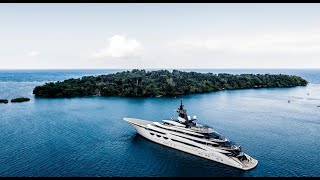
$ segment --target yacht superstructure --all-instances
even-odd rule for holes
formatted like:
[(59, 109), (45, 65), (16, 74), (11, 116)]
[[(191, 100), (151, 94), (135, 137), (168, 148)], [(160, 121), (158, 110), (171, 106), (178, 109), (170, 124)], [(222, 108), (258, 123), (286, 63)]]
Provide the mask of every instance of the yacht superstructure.
[(132, 118), (122, 118), (126, 121), (133, 125), (133, 126), (139, 134), (148, 139), (157, 143), (195, 155), (221, 163), (227, 165), (244, 170), (249, 170), (257, 166), (258, 161), (242, 151), (242, 148), (215, 131), (211, 127), (193, 122), (198, 118), (188, 116), (181, 101), (180, 106), (177, 111), (179, 114), (177, 119), (170, 119), (162, 120), (162, 122), (155, 122)]

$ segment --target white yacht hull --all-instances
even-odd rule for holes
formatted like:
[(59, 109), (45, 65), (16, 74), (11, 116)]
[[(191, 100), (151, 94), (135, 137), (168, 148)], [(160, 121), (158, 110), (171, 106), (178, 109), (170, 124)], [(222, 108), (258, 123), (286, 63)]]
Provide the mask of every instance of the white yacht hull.
[[(185, 144), (173, 141), (172, 138), (179, 141), (189, 143), (191, 142), (186, 142), (186, 139), (178, 137), (170, 133), (162, 134), (152, 131), (147, 128), (147, 125), (152, 123), (152, 121), (147, 121), (139, 119), (131, 118), (123, 118), (133, 126), (140, 135), (154, 142), (182, 151), (198, 156), (217, 162), (230, 166), (244, 170), (249, 170), (253, 168), (257, 165), (258, 161), (252, 158), (246, 154), (246, 156), (251, 160), (245, 164), (241, 163), (238, 159), (234, 157), (230, 157), (223, 154), (214, 150), (215, 149), (201, 144), (196, 145), (204, 149), (201, 149), (186, 145)], [(150, 133), (155, 134), (151, 135)]]

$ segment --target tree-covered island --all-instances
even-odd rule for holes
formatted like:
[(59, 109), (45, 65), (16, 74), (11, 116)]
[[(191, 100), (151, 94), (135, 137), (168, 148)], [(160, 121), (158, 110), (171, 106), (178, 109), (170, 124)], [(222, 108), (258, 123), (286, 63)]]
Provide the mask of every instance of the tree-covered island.
[(0, 99), (0, 103), (4, 103), (7, 104), (8, 102), (8, 100), (6, 99)]
[(20, 97), (19, 98), (15, 98), (10, 101), (13, 103), (18, 103), (23, 102), (30, 101), (30, 98)]
[(228, 89), (268, 88), (275, 87), (283, 87), (306, 86), (308, 82), (300, 77), (293, 75), (285, 75), (281, 74), (277, 75), (267, 74), (245, 74), (235, 75), (223, 73), (217, 74), (209, 73), (187, 72), (176, 70), (171, 71), (165, 70), (149, 71), (135, 69), (131, 71), (116, 72), (118, 73), (95, 76), (86, 76), (76, 79), (70, 79), (59, 82), (50, 82), (40, 86), (36, 86), (33, 91), (36, 97), (47, 97), (51, 98), (64, 97), (100, 96), (115, 96), (138, 97), (148, 97), (171, 96), (186, 94), (200, 93)]

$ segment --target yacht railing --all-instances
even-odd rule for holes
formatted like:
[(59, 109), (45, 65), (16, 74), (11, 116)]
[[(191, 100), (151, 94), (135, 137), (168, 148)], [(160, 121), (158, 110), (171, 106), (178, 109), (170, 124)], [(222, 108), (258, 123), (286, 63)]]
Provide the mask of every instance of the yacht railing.
[(209, 141), (221, 142), (225, 142), (226, 141), (222, 139), (210, 138), (209, 137)]
[(229, 149), (227, 150), (233, 150), (240, 149), (239, 146), (232, 145), (230, 146), (221, 146), (221, 149), (227, 149), (225, 150)]
[(213, 132), (213, 129), (212, 128), (200, 127), (191, 127), (192, 130), (195, 130), (199, 132), (205, 133), (209, 133)]

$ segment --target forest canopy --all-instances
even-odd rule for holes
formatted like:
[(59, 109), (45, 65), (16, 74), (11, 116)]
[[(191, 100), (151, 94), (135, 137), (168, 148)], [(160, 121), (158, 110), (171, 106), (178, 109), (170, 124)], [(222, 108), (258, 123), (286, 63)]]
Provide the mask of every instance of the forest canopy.
[(47, 97), (51, 98), (64, 97), (100, 96), (113, 96), (136, 97), (148, 97), (171, 96), (186, 94), (200, 93), (230, 89), (266, 88), (277, 87), (283, 87), (306, 86), (308, 82), (299, 76), (278, 74), (277, 75), (271, 74), (232, 74), (222, 73), (218, 74), (193, 72), (187, 72), (176, 70), (171, 71), (165, 70), (150, 71), (134, 69), (131, 71), (126, 71), (103, 75), (93, 76), (86, 76), (76, 79), (73, 78), (62, 81), (45, 83), (44, 85), (35, 87), (33, 93), (37, 97)]

